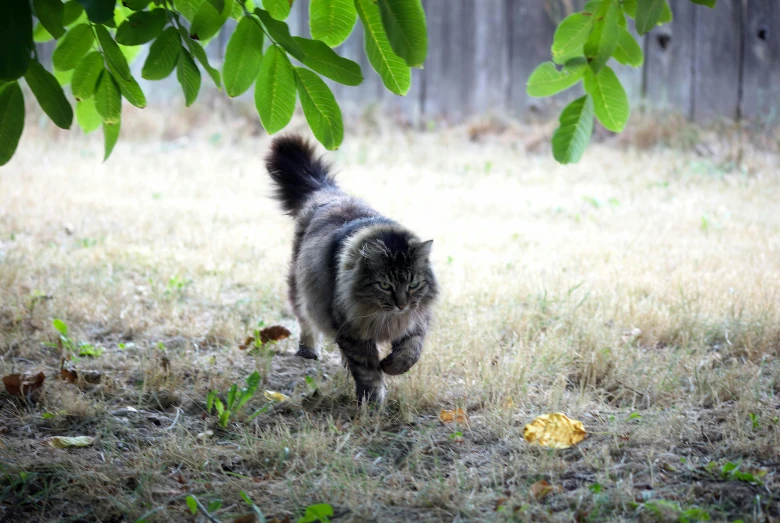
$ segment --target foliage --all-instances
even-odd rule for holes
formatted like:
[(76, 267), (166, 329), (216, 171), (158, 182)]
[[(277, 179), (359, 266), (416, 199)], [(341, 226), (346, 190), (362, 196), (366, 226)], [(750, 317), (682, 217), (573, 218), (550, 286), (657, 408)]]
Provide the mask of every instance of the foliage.
[(256, 371), (246, 379), (246, 388), (242, 388), (239, 392), (238, 385), (234, 383), (229, 390), (226, 399), (224, 403), (218, 396), (218, 392), (213, 390), (208, 393), (207, 398), (207, 410), (210, 415), (215, 408), (218, 416), (218, 423), (222, 428), (226, 428), (231, 416), (242, 409), (245, 405), (254, 395), (259, 385), (260, 379), (260, 374)]
[(59, 334), (57, 343), (45, 343), (44, 345), (48, 347), (61, 349), (63, 358), (67, 359), (76, 360), (80, 357), (96, 357), (102, 355), (104, 351), (103, 347), (96, 346), (83, 341), (77, 342), (69, 336), (69, 329), (66, 323), (59, 319), (54, 319), (52, 325)]
[[(201, 67), (220, 91), (223, 87), (229, 97), (239, 96), (255, 85), (255, 101), (262, 124), (271, 135), (283, 129), (290, 121), (298, 98), (315, 137), (329, 149), (338, 149), (343, 139), (342, 114), (333, 94), (321, 76), (348, 86), (360, 85), (364, 76), (358, 63), (339, 56), (331, 49), (341, 44), (353, 30), (359, 17), (363, 26), (366, 56), (389, 90), (404, 96), (411, 86), (411, 67), (422, 67), (427, 54), (426, 22), (421, 0), (310, 0), (310, 29), (314, 40), (291, 35), (286, 21), (295, 0), (23, 0), (3, 0), (0, 9), (0, 166), (8, 162), (16, 150), (24, 125), (24, 101), (19, 82), (23, 77), (44, 112), (59, 128), (70, 129), (75, 113), (63, 87), (70, 83), (77, 124), (88, 134), (102, 126), (105, 146), (104, 160), (109, 157), (120, 135), (123, 99), (140, 109), (146, 107), (146, 98), (129, 66), (143, 44), (152, 43), (140, 75), (147, 80), (162, 80), (175, 72), (183, 91), (186, 107), (194, 104), (201, 86)], [(221, 73), (210, 65), (204, 46), (218, 34), (229, 17), (239, 21), (230, 39)], [(57, 39), (57, 46), (53, 54), (54, 75), (39, 62), (34, 43)]]
[[(641, 67), (644, 60), (642, 49), (627, 27), (627, 17), (634, 19), (637, 33), (644, 35), (655, 27), (672, 21), (672, 12), (666, 0), (589, 0), (581, 11), (567, 16), (556, 28), (551, 49), (552, 61), (542, 63), (531, 73), (526, 86), (528, 95), (534, 97), (551, 97), (582, 82), (586, 94), (569, 103), (561, 113), (558, 127), (552, 138), (553, 156), (562, 164), (575, 163), (582, 157), (593, 131), (594, 115), (606, 129), (618, 133), (622, 131), (629, 117), (630, 111), (628, 97), (618, 77), (608, 63), (611, 58), (623, 65)], [(717, 0), (690, 0), (694, 3), (714, 8)]]

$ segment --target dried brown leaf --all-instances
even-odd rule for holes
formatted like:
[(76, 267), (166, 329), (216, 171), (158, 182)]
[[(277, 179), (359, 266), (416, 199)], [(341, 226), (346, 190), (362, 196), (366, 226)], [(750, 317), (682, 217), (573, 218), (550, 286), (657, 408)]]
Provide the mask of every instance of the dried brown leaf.
[[(276, 326), (267, 327), (259, 331), (260, 344), (264, 344), (272, 341), (276, 342), (288, 338), (292, 333), (286, 328), (277, 324)], [(255, 337), (250, 336), (245, 339), (243, 344), (239, 345), (239, 350), (245, 350), (252, 347), (255, 342)]]
[(26, 397), (24, 396), (36, 397), (40, 394), (40, 390), (43, 385), (45, 378), (44, 372), (40, 372), (35, 375), (29, 375), (11, 374), (3, 377), (3, 382), (9, 394), (18, 397)]
[(456, 408), (453, 410), (441, 410), (439, 417), (442, 422), (447, 423), (453, 422), (458, 423), (468, 424), (468, 419), (464, 410), (460, 408)]
[(547, 480), (542, 479), (536, 482), (532, 485), (530, 490), (532, 494), (536, 500), (540, 500), (552, 493), (557, 493), (562, 491), (562, 487), (560, 485), (556, 486), (551, 485)]
[(75, 370), (62, 368), (60, 372), (59, 379), (63, 381), (67, 381), (71, 383), (75, 383), (78, 378), (78, 374)]

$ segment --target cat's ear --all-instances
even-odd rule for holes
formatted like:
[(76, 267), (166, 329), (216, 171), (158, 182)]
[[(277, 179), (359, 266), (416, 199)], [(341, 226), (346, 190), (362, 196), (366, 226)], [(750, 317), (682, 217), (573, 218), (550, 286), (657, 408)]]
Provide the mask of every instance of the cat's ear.
[(415, 256), (421, 259), (428, 259), (432, 248), (433, 240), (427, 240), (429, 241), (422, 242), (414, 246), (413, 248)]

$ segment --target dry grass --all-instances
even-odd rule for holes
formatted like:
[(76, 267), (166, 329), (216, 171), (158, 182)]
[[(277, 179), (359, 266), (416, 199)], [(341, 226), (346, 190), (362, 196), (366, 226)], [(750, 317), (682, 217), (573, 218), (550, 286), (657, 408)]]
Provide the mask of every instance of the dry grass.
[[(559, 167), (546, 154), (528, 153), (517, 135), (534, 131), (518, 127), (492, 139), (467, 128), (430, 133), (397, 130), (383, 123), (360, 127), (331, 158), (339, 164), (341, 185), (435, 241), (434, 263), (444, 292), (423, 359), (410, 373), (392, 381), (389, 405), (382, 414), (356, 414), (352, 387), (334, 352), (321, 364), (295, 359), (292, 339), (254, 356), (237, 347), (259, 321), (295, 327), (283, 297), (292, 226), (271, 201), (262, 159), (268, 143), (252, 117), (236, 112), (225, 117), (192, 112), (189, 121), (128, 114), (126, 134), (108, 164), (100, 165), (100, 139), (53, 133), (30, 122), (16, 158), (0, 175), (0, 371), (47, 372), (46, 395), (35, 405), (0, 396), (3, 471), (0, 519), (8, 521), (186, 521), (185, 495), (224, 502), (215, 515), (224, 522), (249, 511), (238, 493), (244, 490), (270, 518), (299, 517), (309, 503), (329, 503), (344, 521), (465, 520), (601, 521), (629, 519), (675, 521), (699, 507), (714, 520), (776, 521), (779, 516), (780, 382), (780, 181), (776, 154), (754, 151), (729, 164), (701, 154), (596, 143), (579, 166)], [(263, 375), (261, 388), (281, 391), (293, 397), (250, 420), (247, 415), (265, 404), (261, 394), (222, 431), (205, 412), (206, 392), (242, 382), (255, 369)], [(521, 430), (536, 414), (560, 410), (584, 422), (592, 435), (575, 449), (554, 452), (528, 446)], [(60, 317), (70, 326), (72, 338), (106, 348), (102, 356), (76, 361), (77, 371), (98, 370), (100, 383), (57, 381), (61, 353), (42, 344), (57, 340), (51, 319)], [(91, 449), (57, 450), (43, 444), (48, 435), (83, 435), (99, 438)], [(758, 485), (719, 473), (729, 461), (764, 477)], [(468, 411), (467, 427), (440, 423), (438, 412), (458, 406)], [(560, 490), (537, 501), (530, 485), (544, 478)], [(314, 397), (303, 379), (308, 375), (318, 384)], [(656, 144), (645, 128), (637, 142)]]

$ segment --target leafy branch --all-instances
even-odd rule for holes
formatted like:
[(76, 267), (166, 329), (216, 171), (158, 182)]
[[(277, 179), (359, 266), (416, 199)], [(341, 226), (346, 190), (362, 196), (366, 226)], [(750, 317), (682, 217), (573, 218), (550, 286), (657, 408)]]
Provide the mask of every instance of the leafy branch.
[[(619, 133), (623, 130), (630, 113), (628, 97), (620, 81), (608, 62), (613, 59), (620, 64), (640, 68), (644, 60), (643, 50), (627, 27), (627, 17), (634, 19), (637, 32), (642, 35), (656, 27), (673, 21), (672, 12), (666, 0), (589, 0), (581, 12), (574, 13), (562, 20), (555, 31), (551, 49), (552, 61), (542, 63), (533, 71), (527, 82), (527, 94), (533, 97), (549, 97), (564, 91), (582, 82), (586, 94), (570, 103), (561, 113), (558, 127), (552, 137), (553, 155), (558, 162), (565, 164), (578, 162), (586, 149), (593, 131), (594, 117), (608, 130)], [(694, 3), (714, 8), (717, 0), (690, 0)]]
[[(390, 91), (403, 96), (410, 89), (411, 67), (421, 67), (427, 54), (426, 22), (421, 0), (310, 0), (310, 29), (313, 40), (291, 35), (286, 21), (294, 0), (94, 0), (3, 0), (0, 4), (0, 165), (6, 164), (13, 156), (24, 128), (24, 95), (18, 82), (23, 78), (45, 113), (59, 128), (70, 129), (75, 113), (63, 87), (70, 85), (77, 123), (86, 134), (102, 127), (105, 147), (104, 160), (109, 157), (120, 135), (122, 99), (141, 109), (146, 106), (146, 97), (129, 67), (142, 45), (152, 43), (140, 74), (146, 80), (162, 80), (175, 72), (188, 107), (196, 101), (201, 85), (201, 69), (205, 70), (216, 86), (230, 97), (240, 96), (254, 86), (254, 97), (261, 123), (270, 134), (279, 132), (290, 122), (298, 99), (314, 135), (327, 149), (338, 149), (343, 139), (343, 122), (340, 107), (323, 77), (348, 86), (358, 85), (364, 80), (360, 65), (339, 55), (332, 49), (345, 41), (357, 23), (359, 10), (369, 61)], [(204, 48), (219, 32), (229, 17), (239, 21), (230, 39), (221, 73), (210, 64)], [(38, 61), (34, 43), (58, 40), (53, 56), (54, 74), (46, 70)]]

